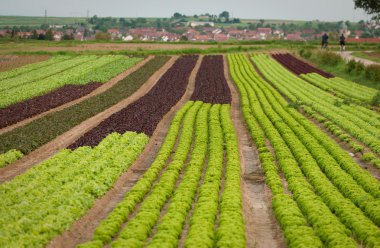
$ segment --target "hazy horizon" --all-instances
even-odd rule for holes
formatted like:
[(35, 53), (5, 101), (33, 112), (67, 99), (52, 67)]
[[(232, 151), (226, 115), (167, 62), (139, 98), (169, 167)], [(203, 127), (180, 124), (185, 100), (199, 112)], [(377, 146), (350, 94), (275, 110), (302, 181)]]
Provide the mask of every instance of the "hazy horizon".
[(46, 8), (49, 17), (86, 17), (88, 9), (89, 11), (89, 16), (97, 15), (103, 17), (111, 16), (114, 17), (171, 17), (174, 12), (189, 15), (209, 13), (212, 14), (218, 14), (225, 10), (230, 12), (231, 17), (246, 19), (300, 20), (311, 21), (311, 20), (330, 21), (350, 20), (351, 21), (368, 20), (370, 17), (361, 9), (354, 10), (354, 4), (352, 0), (311, 0), (307, 1), (303, 0), (283, 0), (279, 3), (278, 0), (238, 0), (234, 1), (226, 0), (210, 0), (206, 1), (196, 0), (191, 1), (177, 0), (166, 0), (156, 1), (152, 0), (138, 1), (125, 1), (117, 0), (99, 1), (83, 0), (79, 2), (74, 0), (59, 1), (55, 0), (35, 0), (31, 1), (21, 0), (2, 0), (2, 7), (0, 10), (0, 15), (5, 16), (43, 16)]

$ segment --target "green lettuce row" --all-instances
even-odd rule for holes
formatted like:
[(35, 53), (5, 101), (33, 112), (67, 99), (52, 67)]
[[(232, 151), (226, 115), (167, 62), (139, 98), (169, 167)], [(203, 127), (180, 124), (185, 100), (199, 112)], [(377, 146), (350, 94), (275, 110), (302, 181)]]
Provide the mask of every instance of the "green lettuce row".
[(182, 130), (178, 145), (172, 159), (167, 167), (166, 171), (161, 175), (158, 182), (154, 186), (147, 197), (143, 201), (136, 215), (130, 220), (129, 220), (116, 241), (112, 242), (112, 247), (144, 247), (147, 239), (151, 233), (159, 218), (161, 213), (161, 210), (172, 194), (175, 189), (177, 181), (189, 155), (192, 142), (196, 116), (198, 111), (202, 105), (202, 102), (195, 102), (191, 109), (189, 110), (189, 114), (184, 119)]
[[(126, 77), (120, 80), (114, 85), (104, 92), (89, 98), (79, 103), (66, 108), (60, 111), (54, 112), (35, 120), (30, 123), (0, 135), (0, 153), (4, 153), (12, 149), (19, 150), (25, 154), (27, 154), (44, 144), (49, 142), (58, 136), (91, 117), (107, 109), (133, 94), (137, 90), (162, 66), (169, 60), (169, 57), (161, 56), (157, 56), (146, 62), (143, 66)], [(44, 127), (44, 131), (41, 133), (41, 127)]]
[(249, 66), (248, 60), (242, 55), (229, 55), (228, 58), (231, 75), (238, 88), (241, 97), (242, 111), (252, 138), (257, 146), (262, 165), (266, 178), (266, 182), (274, 195), (272, 203), (276, 218), (279, 222), (288, 243), (289, 247), (321, 247), (323, 246), (320, 240), (316, 235), (313, 230), (308, 224), (299, 208), (292, 198), (284, 193), (281, 180), (279, 176), (277, 167), (274, 163), (274, 158), (266, 144), (266, 138), (264, 132), (257, 121), (256, 117), (251, 110), (252, 110), (253, 104), (258, 100), (250, 97), (250, 80), (247, 79), (243, 68)]
[[(373, 216), (375, 223), (379, 223), (380, 214), (378, 217), (376, 211), (373, 207), (368, 208), (368, 204), (372, 205), (374, 201), (373, 197), (380, 198), (380, 182), (367, 171), (363, 170), (352, 158), (331, 139), (326, 135), (317, 127), (311, 123), (296, 110), (292, 108), (288, 108), (288, 103), (281, 96), (278, 92), (262, 80), (258, 84), (263, 91), (267, 98), (271, 98), (272, 103), (277, 100), (278, 104), (271, 105), (281, 117), (287, 123), (308, 149), (318, 163), (329, 178), (341, 191), (345, 196), (349, 198), (371, 216)], [(357, 184), (363, 187), (366, 191), (373, 196), (366, 195)], [(357, 201), (364, 198), (368, 199), (365, 201)], [(343, 169), (341, 171), (339, 167)], [(348, 175), (344, 173), (346, 171)]]
[(199, 181), (202, 173), (202, 169), (204, 166), (204, 161), (207, 153), (208, 141), (208, 115), (211, 105), (212, 104), (203, 104), (198, 113), (196, 121), (194, 144), (190, 160), (186, 168), (182, 181), (174, 193), (166, 213), (160, 221), (157, 227), (157, 231), (148, 245), (148, 247), (178, 247), (178, 243), (181, 236), (182, 232), (188, 213), (192, 206), (197, 190)]
[(72, 151), (64, 149), (55, 156), (34, 167), (11, 181), (0, 185), (0, 213), (2, 217), (0, 221), (0, 232), (2, 237), (0, 243), (0, 247), (40, 247), (46, 245), (54, 237), (66, 230), (92, 206), (95, 200), (107, 192), (123, 172), (127, 170), (139, 155), (150, 138), (144, 134), (137, 134), (130, 131), (122, 135), (114, 133), (109, 135), (95, 148), (82, 147)]
[(113, 238), (117, 235), (123, 223), (127, 221), (130, 214), (135, 209), (136, 205), (143, 201), (144, 198), (151, 188), (153, 184), (166, 164), (171, 155), (177, 139), (182, 121), (185, 116), (188, 120), (190, 115), (194, 115), (194, 113), (188, 110), (193, 106), (194, 102), (187, 102), (176, 114), (171, 123), (170, 127), (163, 143), (154, 161), (142, 177), (126, 195), (125, 197), (99, 225), (95, 230), (92, 240), (79, 246), (80, 247), (101, 247), (106, 244), (111, 242)]
[[(96, 60), (89, 61), (44, 79), (35, 81), (31, 83), (14, 88), (0, 93), (0, 107), (4, 107), (14, 103), (18, 102), (37, 96), (44, 94), (68, 84), (86, 84), (103, 73), (102, 72), (103, 66), (107, 68), (106, 77), (102, 79), (104, 80), (114, 76), (120, 72), (120, 70), (124, 70), (136, 64), (141, 59), (131, 58), (133, 59), (128, 59), (123, 63), (119, 63), (120, 65), (111, 70), (114, 75), (109, 75), (109, 64), (115, 65), (111, 62), (125, 60), (120, 56), (102, 56), (96, 58)], [(95, 77), (93, 77), (92, 73), (95, 73)]]
[(37, 81), (38, 82), (48, 79), (50, 79), (55, 76), (59, 75), (63, 72), (81, 65), (87, 62), (96, 61), (97, 57), (93, 55), (87, 56), (79, 56), (53, 64), (49, 66), (38, 69), (24, 74), (20, 74), (19, 76), (7, 79), (0, 81), (0, 91), (3, 96), (9, 91), (15, 92), (19, 89), (23, 89), (27, 85)]
[(307, 115), (308, 116), (314, 119), (325, 126), (327, 130), (338, 138), (343, 142), (344, 142), (349, 145), (354, 152), (364, 152), (365, 148), (357, 142), (354, 139), (338, 126), (333, 123), (324, 117), (317, 113), (311, 108), (305, 105), (301, 107)]
[(358, 103), (361, 101), (370, 102), (376, 94), (376, 90), (372, 88), (367, 87), (351, 82), (337, 78), (328, 79), (316, 73), (310, 73), (308, 74), (301, 74), (300, 77), (306, 80), (316, 86), (326, 91), (328, 91), (336, 95), (341, 98), (353, 98), (353, 100), (359, 100)]
[(94, 68), (86, 74), (83, 75), (72, 80), (72, 83), (79, 84), (86, 84), (89, 82), (98, 82), (102, 83), (107, 82), (111, 79), (125, 70), (131, 67), (131, 63), (133, 65), (141, 61), (143, 58), (128, 58), (124, 56), (111, 56), (111, 60), (107, 63), (98, 68)]
[[(277, 87), (277, 84), (287, 87), (293, 92), (297, 92), (296, 96), (301, 100), (311, 106), (314, 104), (319, 104), (316, 106), (320, 106), (334, 110), (334, 114), (338, 114), (350, 120), (355, 124), (366, 129), (368, 132), (373, 134), (379, 138), (380, 137), (379, 133), (380, 125), (379, 114), (375, 111), (369, 109), (365, 107), (354, 104), (346, 104), (341, 98), (334, 96), (327, 92), (306, 82), (302, 78), (298, 77), (289, 71), (276, 61), (268, 56), (260, 54), (262, 55), (256, 55), (252, 57), (258, 67), (267, 68), (263, 72), (264, 75), (268, 74), (268, 75)], [(276, 75), (279, 74), (283, 75), (280, 81)]]
[(242, 211), (242, 197), (240, 183), (241, 172), (240, 169), (240, 160), (238, 144), (236, 133), (230, 117), (230, 105), (226, 104), (223, 104), (220, 111), (221, 122), (223, 129), (226, 154), (226, 160), (225, 185), (220, 204), (220, 215), (218, 221), (219, 225), (216, 232), (216, 236), (217, 240), (216, 245), (218, 247), (246, 247), (245, 229)]
[(5, 153), (1, 154), (0, 155), (0, 168), (2, 168), (8, 165), (13, 163), (23, 157), (23, 153), (17, 150), (13, 149)]
[[(358, 240), (370, 246), (374, 246), (379, 245), (379, 230), (353, 203), (344, 198), (341, 194), (324, 175), (320, 170), (314, 159), (301, 144), (297, 136), (293, 133), (285, 122), (276, 116), (275, 112), (271, 108), (266, 102), (262, 95), (263, 95), (257, 87), (253, 87), (254, 93), (258, 96), (263, 109), (265, 109), (265, 115), (261, 118), (269, 118), (280, 133), (282, 137), (293, 153), (294, 156), (301, 166), (300, 177), (304, 173), (314, 188), (329, 207), (340, 219), (348, 227), (353, 230), (354, 233)], [(288, 158), (289, 162), (286, 164), (279, 165), (284, 169), (284, 173), (287, 178), (285, 168), (290, 166), (292, 158)], [(294, 162), (294, 168), (298, 169), (296, 160)], [(367, 223), (364, 228), (363, 223)], [(294, 175), (294, 170), (291, 171)], [(364, 201), (367, 199), (361, 199)], [(372, 207), (376, 206), (370, 205)]]
[(221, 105), (219, 104), (211, 106), (209, 118), (209, 141), (208, 162), (206, 171), (204, 177), (204, 181), (199, 190), (199, 195), (192, 215), (190, 221), (189, 231), (184, 244), (184, 247), (213, 247), (216, 238), (214, 230), (216, 218), (218, 213), (219, 189), (220, 189), (224, 158), (223, 139), (223, 133), (220, 121), (220, 111)]
[[(309, 133), (300, 123), (305, 119), (298, 113), (293, 117), (279, 104), (274, 96), (259, 82), (257, 88), (255, 88), (259, 99), (266, 111), (267, 115), (278, 129), (282, 128), (282, 120), (288, 127), (283, 129), (289, 137), (288, 140), (283, 136), (289, 147), (300, 150), (299, 154), (303, 154), (302, 160), (308, 160), (308, 167), (315, 166), (315, 173), (317, 173), (318, 168), (322, 169), (318, 176), (323, 177), (323, 174), (338, 188), (342, 195), (349, 199), (361, 209), (375, 224), (379, 225), (380, 221), (379, 202), (371, 195), (363, 190), (363, 189), (350, 175), (346, 173), (319, 142), (316, 138)], [(374, 187), (369, 190), (375, 196), (380, 194), (379, 188), (379, 184), (374, 177), (374, 185), (368, 184)], [(303, 124), (307, 126), (313, 125), (309, 122)], [(316, 132), (316, 135), (323, 135), (322, 132)], [(300, 161), (301, 157), (298, 158), (296, 153), (294, 153), (296, 158)], [(281, 97), (278, 94), (277, 98)], [(368, 178), (362, 178), (365, 180)]]
[[(289, 75), (285, 69), (279, 66), (276, 62), (265, 56), (254, 56), (253, 59), (256, 64), (262, 72), (275, 86), (280, 92), (286, 96), (293, 102), (307, 105), (311, 107), (326, 118), (333, 122), (353, 136), (368, 146), (373, 151), (380, 154), (380, 142), (378, 125), (380, 120), (374, 117), (379, 115), (378, 114), (365, 108), (353, 105), (347, 106), (343, 105), (339, 107), (335, 105), (337, 100), (339, 99), (309, 84), (305, 84), (305, 82), (293, 75)], [(369, 116), (367, 112), (371, 112), (373, 116)], [(281, 78), (277, 76), (281, 74)]]
[[(353, 116), (366, 121), (371, 125), (380, 129), (380, 123), (379, 116), (378, 112), (370, 109), (365, 106), (354, 104), (350, 104), (350, 102), (346, 103), (347, 102), (340, 97), (334, 96), (327, 92), (316, 87), (311, 85), (301, 78), (296, 76), (287, 70), (280, 64), (274, 60), (270, 58), (272, 63), (273, 62), (272, 66), (274, 70), (278, 70), (286, 74), (285, 76), (290, 79), (291, 77), (293, 83), (303, 87), (300, 87), (307, 91), (305, 92), (313, 93), (312, 96), (317, 97), (323, 100), (319, 103), (329, 103), (329, 106), (333, 105), (338, 107), (337, 109), (338, 111), (343, 110), (345, 111), (345, 115), (349, 114)], [(341, 80), (343, 79), (335, 78), (332, 80)], [(342, 98), (347, 98), (346, 96)]]
[[(377, 224), (380, 222), (380, 214), (380, 208), (376, 206), (376, 201), (373, 196), (364, 191), (349, 174), (341, 168), (335, 159), (328, 153), (329, 148), (329, 143), (323, 141), (329, 138), (325, 136), (320, 142), (316, 137), (324, 135), (321, 131), (309, 122), (300, 114), (295, 110), (287, 107), (285, 100), (282, 106), (277, 99), (281, 99), (281, 95), (275, 93), (274, 89), (269, 87), (264, 81), (257, 80), (257, 93), (260, 101), (264, 108), (271, 110), (268, 115), (276, 127), (277, 120), (282, 121), (288, 126), (288, 130), (293, 132), (295, 137), (303, 143), (305, 150), (304, 158), (307, 154), (312, 156), (316, 163), (330, 180), (341, 192), (344, 196), (350, 199), (358, 206)], [(380, 195), (379, 189), (380, 183), (367, 172), (358, 175), (366, 175), (361, 179), (365, 180), (364, 183), (371, 182), (367, 185), (372, 195), (376, 196)], [(354, 168), (359, 172), (364, 171), (357, 164)], [(326, 149), (319, 143), (321, 142), (326, 145)], [(300, 142), (299, 148), (303, 147)], [(341, 149), (338, 147), (332, 147), (336, 149)], [(374, 180), (367, 180), (368, 177)], [(289, 114), (294, 111), (293, 115)], [(303, 124), (301, 127), (299, 124)]]
[(45, 61), (40, 62), (27, 65), (11, 70), (3, 72), (0, 72), (0, 80), (4, 80), (10, 78), (15, 77), (22, 74), (28, 73), (28, 72), (52, 65), (71, 58), (73, 58), (69, 56), (55, 56)]
[(303, 213), (307, 216), (308, 220), (318, 235), (327, 247), (331, 247), (334, 244), (339, 244), (346, 247), (356, 247), (355, 243), (350, 237), (350, 232), (337, 218), (324, 203), (319, 196), (315, 194), (312, 187), (305, 178), (293, 154), (303, 147), (297, 141), (297, 139), (293, 139), (297, 146), (294, 151), (294, 147), (288, 147), (284, 139), (289, 137), (285, 136), (292, 133), (284, 131), (285, 125), (279, 127), (275, 124), (284, 124), (280, 120), (276, 120), (273, 124), (267, 115), (269, 113), (265, 107), (261, 105), (261, 101), (256, 92), (257, 82), (251, 78), (248, 92), (250, 99), (254, 99), (251, 103), (251, 107), (254, 115), (261, 125), (272, 145), (275, 151), (278, 163), (288, 183), (288, 186)]

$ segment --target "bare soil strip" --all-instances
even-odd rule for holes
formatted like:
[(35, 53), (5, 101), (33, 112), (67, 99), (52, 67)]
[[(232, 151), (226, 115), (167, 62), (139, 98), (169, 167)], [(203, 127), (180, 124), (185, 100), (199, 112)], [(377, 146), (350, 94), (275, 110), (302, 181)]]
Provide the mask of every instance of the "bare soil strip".
[(251, 139), (246, 127), (240, 108), (239, 94), (234, 85), (230, 76), (226, 56), (225, 58), (224, 72), (232, 94), (231, 115), (237, 133), (242, 169), (242, 178), (241, 185), (243, 197), (243, 212), (246, 229), (247, 247), (261, 247), (265, 248), (270, 247), (286, 247), (286, 243), (282, 233), (281, 229), (276, 220), (272, 208), (272, 195), (269, 188), (266, 186), (264, 174), (259, 162), (257, 150), (252, 143)]
[[(125, 193), (129, 191), (133, 186), (142, 176), (149, 166), (154, 160), (159, 150), (169, 128), (171, 121), (176, 113), (190, 98), (194, 90), (195, 84), (195, 78), (201, 63), (203, 56), (200, 56), (190, 76), (189, 83), (183, 96), (180, 100), (162, 119), (155, 130), (143, 152), (135, 163), (131, 166), (129, 170), (122, 175), (115, 184), (113, 188), (109, 191), (101, 198), (96, 201), (91, 209), (81, 218), (74, 223), (71, 228), (51, 241), (48, 247), (59, 247), (66, 248), (75, 247), (80, 244), (90, 240), (94, 231), (98, 225), (113, 209), (124, 197)], [(165, 66), (167, 69), (173, 64), (175, 59), (171, 59)], [(155, 73), (153, 77), (158, 81), (159, 79)], [(162, 76), (166, 69), (164, 72), (160, 73)]]
[(0, 135), (4, 133), (8, 132), (21, 126), (23, 126), (33, 121), (51, 113), (60, 111), (64, 109), (79, 103), (87, 99), (97, 95), (104, 92), (115, 85), (116, 83), (139, 69), (143, 66), (149, 61), (154, 58), (154, 56), (150, 56), (145, 59), (129, 69), (125, 71), (113, 78), (109, 81), (90, 93), (90, 94), (86, 95), (82, 97), (50, 110), (42, 113), (30, 118), (24, 120), (17, 123), (4, 128), (0, 129)]
[(35, 165), (51, 157), (60, 150), (68, 146), (88, 131), (96, 126), (105, 119), (129, 105), (147, 93), (156, 83), (159, 79), (174, 63), (177, 57), (172, 57), (168, 62), (150, 77), (148, 81), (143, 84), (137, 91), (127, 98), (117, 104), (77, 125), (69, 131), (59, 136), (52, 141), (40, 147), (13, 164), (0, 169), (0, 183), (10, 180)]
[(14, 55), (4, 55), (0, 57), (0, 72), (8, 71), (14, 69), (30, 64), (44, 61), (48, 60), (51, 56), (43, 55), (24, 55), (20, 56)]

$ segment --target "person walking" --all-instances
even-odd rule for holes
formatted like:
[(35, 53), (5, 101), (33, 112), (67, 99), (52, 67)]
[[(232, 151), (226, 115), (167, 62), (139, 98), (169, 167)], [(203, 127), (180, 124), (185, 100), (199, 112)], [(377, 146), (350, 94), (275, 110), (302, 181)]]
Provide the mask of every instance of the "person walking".
[(326, 49), (328, 44), (328, 41), (329, 37), (326, 32), (322, 35), (322, 49)]
[(342, 33), (339, 39), (340, 43), (340, 50), (341, 52), (345, 51), (346, 42), (345, 41), (346, 39), (343, 33)]

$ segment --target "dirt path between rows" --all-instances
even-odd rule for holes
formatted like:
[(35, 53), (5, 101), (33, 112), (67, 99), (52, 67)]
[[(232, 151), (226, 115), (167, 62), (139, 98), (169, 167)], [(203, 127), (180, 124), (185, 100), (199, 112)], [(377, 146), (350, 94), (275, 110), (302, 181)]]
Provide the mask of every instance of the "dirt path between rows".
[(272, 195), (270, 189), (266, 186), (264, 173), (261, 167), (257, 150), (251, 139), (245, 124), (244, 119), (240, 110), (240, 102), (239, 94), (232, 81), (229, 71), (226, 56), (224, 56), (224, 71), (227, 82), (230, 89), (232, 98), (231, 111), (231, 117), (237, 132), (242, 170), (242, 176), (241, 185), (243, 197), (243, 215), (245, 223), (247, 243), (246, 247), (268, 248), (287, 247), (281, 229), (276, 220), (272, 208)]
[(42, 146), (13, 164), (0, 169), (0, 183), (11, 180), (11, 179), (37, 164), (51, 157), (60, 150), (67, 147), (79, 138), (85, 133), (95, 127), (101, 122), (113, 114), (121, 110), (147, 93), (157, 82), (161, 77), (174, 63), (179, 56), (174, 56), (162, 67), (157, 71), (134, 93), (132, 95), (113, 106), (81, 123), (65, 133), (59, 136), (52, 141)]
[(13, 130), (14, 129), (25, 125), (35, 120), (47, 115), (51, 113), (57, 112), (74, 105), (79, 103), (85, 100), (102, 93), (112, 87), (121, 80), (139, 69), (143, 66), (149, 61), (154, 58), (154, 56), (150, 56), (145, 59), (141, 61), (134, 66), (123, 72), (101, 86), (90, 93), (82, 97), (64, 104), (55, 108), (51, 109), (47, 111), (30, 118), (24, 120), (17, 123), (4, 128), (0, 129), (0, 135)]
[(107, 192), (104, 196), (97, 200), (95, 202), (92, 208), (81, 218), (74, 223), (71, 228), (55, 238), (51, 241), (48, 247), (60, 247), (65, 248), (76, 247), (77, 245), (85, 242), (91, 240), (94, 231), (98, 225), (113, 209), (124, 197), (125, 193), (129, 191), (149, 167), (154, 160), (159, 150), (169, 128), (171, 121), (179, 109), (190, 99), (195, 87), (195, 78), (201, 63), (203, 57), (201, 55), (189, 78), (189, 83), (183, 96), (171, 110), (163, 117), (142, 153), (137, 160), (117, 181), (112, 189)]

